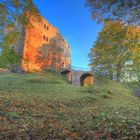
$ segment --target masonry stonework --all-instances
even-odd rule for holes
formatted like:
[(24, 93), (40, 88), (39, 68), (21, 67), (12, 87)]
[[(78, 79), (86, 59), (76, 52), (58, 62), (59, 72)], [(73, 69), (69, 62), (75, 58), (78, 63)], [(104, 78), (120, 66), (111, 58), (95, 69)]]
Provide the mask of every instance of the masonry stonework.
[(45, 69), (49, 69), (54, 68), (55, 70), (59, 70), (63, 72), (61, 73), (64, 74), (69, 82), (74, 85), (78, 85), (85, 86), (93, 85), (94, 81), (93, 75), (88, 71), (88, 72), (85, 71), (75, 70), (71, 68), (70, 47), (66, 40), (65, 40), (59, 32), (57, 28), (56, 28), (45, 19), (42, 16), (40, 21), (37, 20), (33, 17), (30, 18), (30, 23), (32, 27), (24, 29), (23, 41), (20, 46), (24, 48), (20, 47), (20, 49), (16, 51), (21, 54), (21, 50), (22, 52), (22, 66), (23, 70), (30, 72), (37, 71), (41, 71)]
[[(55, 65), (55, 68), (59, 69), (63, 67), (63, 68), (67, 67), (71, 64), (70, 53), (70, 47), (65, 39), (62, 37), (57, 28), (56, 28), (52, 25), (45, 19), (42, 17), (41, 16), (41, 21), (34, 20), (34, 18), (31, 19), (30, 22), (32, 25), (32, 27), (25, 30), (25, 37), (24, 42), (23, 51), (22, 68), (26, 71), (41, 71), (45, 68), (48, 68), (52, 66), (53, 65)], [(42, 55), (40, 51), (42, 49), (44, 54), (45, 55), (41, 57), (41, 55)], [(49, 49), (46, 49), (43, 50), (43, 46), (45, 48), (46, 45), (46, 48), (49, 46)], [(59, 48), (60, 50), (59, 52), (56, 48)], [(55, 43), (52, 41), (55, 40)]]

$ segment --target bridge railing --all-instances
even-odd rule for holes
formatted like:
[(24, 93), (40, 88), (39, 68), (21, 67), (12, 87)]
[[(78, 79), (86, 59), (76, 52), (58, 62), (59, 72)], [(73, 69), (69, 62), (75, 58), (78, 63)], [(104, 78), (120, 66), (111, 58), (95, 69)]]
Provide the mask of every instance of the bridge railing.
[(78, 67), (70, 65), (68, 66), (67, 66), (63, 69), (71, 69), (77, 71), (91, 71), (91, 69), (90, 68)]

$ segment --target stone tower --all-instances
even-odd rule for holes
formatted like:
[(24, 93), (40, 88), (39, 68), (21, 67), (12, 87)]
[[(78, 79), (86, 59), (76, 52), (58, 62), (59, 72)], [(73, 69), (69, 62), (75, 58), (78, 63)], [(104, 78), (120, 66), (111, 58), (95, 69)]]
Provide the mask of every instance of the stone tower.
[(40, 21), (36, 20), (32, 17), (30, 20), (30, 22), (32, 26), (25, 29), (24, 41), (23, 46), (23, 51), (22, 56), (23, 54), (22, 64), (22, 68), (26, 71), (42, 71), (43, 69), (47, 69), (52, 67), (56, 69), (59, 69), (68, 67), (71, 65), (70, 52), (70, 47), (65, 39), (62, 37), (57, 28), (56, 28), (45, 19), (42, 16)]

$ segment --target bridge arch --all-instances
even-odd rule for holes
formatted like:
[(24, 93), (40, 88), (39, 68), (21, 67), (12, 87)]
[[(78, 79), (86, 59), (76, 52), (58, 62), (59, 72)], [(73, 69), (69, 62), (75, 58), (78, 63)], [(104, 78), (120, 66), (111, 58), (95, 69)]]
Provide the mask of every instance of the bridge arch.
[(62, 69), (60, 73), (63, 74), (67, 74), (71, 72), (72, 71), (68, 69), (64, 69), (63, 71)]
[(93, 75), (91, 71), (78, 70), (73, 68), (74, 67), (70, 67), (66, 68), (62, 68), (60, 71), (60, 72), (64, 77), (65, 75), (66, 80), (70, 83), (74, 85), (83, 86), (89, 86), (94, 84), (94, 79)]
[(88, 72), (84, 73), (80, 76), (80, 85), (83, 86), (89, 86), (94, 84), (94, 78), (92, 74)]
[(72, 83), (72, 71), (69, 69), (64, 69), (60, 72), (64, 77), (65, 75), (66, 80), (70, 83)]

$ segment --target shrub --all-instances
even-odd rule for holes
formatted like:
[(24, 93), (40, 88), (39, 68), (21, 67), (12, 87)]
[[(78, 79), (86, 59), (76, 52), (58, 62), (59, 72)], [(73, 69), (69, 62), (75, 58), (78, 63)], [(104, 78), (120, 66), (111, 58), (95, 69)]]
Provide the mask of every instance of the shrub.
[(11, 71), (15, 71), (21, 63), (21, 58), (22, 60), (21, 56), (16, 53), (13, 48), (12, 49), (4, 50), (3, 51), (0, 57), (0, 66), (5, 68), (9, 68)]
[(109, 93), (105, 93), (107, 92), (103, 93), (102, 92), (101, 97), (106, 99), (110, 98), (110, 97)]

